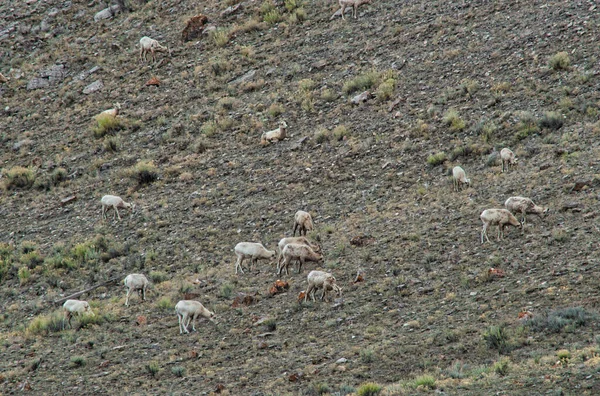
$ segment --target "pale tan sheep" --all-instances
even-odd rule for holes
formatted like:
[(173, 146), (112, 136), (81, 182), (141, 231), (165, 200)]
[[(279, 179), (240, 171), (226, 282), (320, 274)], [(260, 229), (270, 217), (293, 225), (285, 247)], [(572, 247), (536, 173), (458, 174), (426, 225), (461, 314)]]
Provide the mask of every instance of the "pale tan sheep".
[(307, 232), (313, 230), (313, 222), (310, 213), (300, 210), (295, 213), (295, 223), (293, 232), (293, 236), (295, 236), (296, 231), (299, 227), (299, 234), (306, 236)]
[[(507, 210), (514, 214), (521, 213), (521, 224), (524, 226), (526, 222), (526, 214), (535, 214), (542, 218), (549, 212), (549, 208), (540, 207), (533, 203), (533, 201), (529, 198), (517, 196), (508, 198), (505, 202), (505, 206)], [(524, 227), (523, 228), (524, 233)]]
[(200, 316), (202, 316), (214, 323), (215, 314), (204, 307), (200, 302), (192, 300), (181, 300), (176, 304), (175, 309), (179, 323), (180, 334), (189, 333), (188, 327), (191, 320), (192, 323), (192, 330), (196, 332), (195, 325), (196, 319)]
[(306, 302), (310, 294), (314, 303), (315, 299), (314, 295), (317, 289), (323, 289), (321, 300), (323, 300), (326, 295), (329, 291), (334, 291), (338, 296), (342, 296), (342, 290), (336, 283), (336, 279), (332, 274), (321, 271), (313, 270), (308, 274), (307, 278), (308, 282), (308, 286), (305, 293), (304, 300)]
[(65, 316), (63, 319), (62, 328), (65, 329), (65, 320), (67, 320), (70, 327), (72, 328), (71, 321), (72, 316), (80, 316), (84, 314), (88, 314), (91, 316), (95, 316), (90, 307), (88, 301), (68, 299), (63, 305), (63, 309)]
[(302, 244), (290, 243), (285, 246), (282, 251), (283, 261), (277, 273), (280, 274), (285, 270), (286, 274), (290, 274), (288, 268), (292, 260), (299, 260), (298, 273), (300, 273), (303, 265), (306, 261), (321, 263), (323, 262), (323, 255), (315, 252), (307, 245)]
[(277, 129), (271, 131), (265, 132), (261, 135), (261, 144), (265, 145), (270, 142), (280, 141), (286, 138), (287, 134), (287, 125), (285, 121), (282, 121)]
[(465, 184), (468, 186), (470, 185), (470, 181), (471, 180), (466, 177), (466, 173), (463, 168), (459, 166), (455, 166), (453, 169), (453, 183), (454, 191), (458, 192), (459, 191), (460, 191), (461, 184)]
[(278, 244), (277, 269), (278, 274), (280, 267), (282, 260), (283, 262), (283, 257), (282, 252), (285, 246), (291, 243), (299, 244), (303, 244), (308, 246), (316, 253), (321, 253), (321, 247), (318, 243), (314, 243), (309, 240), (306, 237), (302, 236), (300, 237), (289, 237), (281, 239)]
[(131, 294), (135, 291), (137, 291), (139, 296), (142, 298), (142, 301), (145, 301), (146, 288), (148, 287), (149, 283), (147, 279), (144, 275), (140, 274), (129, 274), (124, 280), (124, 284), (128, 290), (127, 290), (125, 306), (129, 306), (128, 302)]
[(238, 274), (238, 268), (243, 275), (243, 271), (242, 264), (244, 259), (249, 258), (251, 259), (250, 269), (252, 268), (252, 264), (256, 264), (257, 260), (262, 259), (270, 259), (276, 255), (276, 251), (271, 251), (267, 249), (260, 243), (244, 242), (240, 242), (235, 246), (234, 251), (237, 257), (235, 264), (235, 273)]
[(110, 208), (114, 208), (113, 220), (117, 215), (119, 220), (121, 219), (118, 209), (121, 208), (128, 209), (132, 215), (135, 208), (135, 204), (126, 202), (121, 198), (117, 196), (109, 195), (105, 195), (101, 198), (102, 210), (102, 218), (105, 219), (107, 218), (107, 213)]
[(108, 115), (113, 117), (117, 117), (120, 111), (121, 107), (120, 103), (116, 103), (114, 108), (108, 109), (103, 111), (96, 116), (96, 118), (97, 118), (104, 115)]
[(139, 43), (140, 47), (140, 60), (147, 61), (146, 55), (149, 51), (151, 55), (154, 62), (156, 62), (156, 57), (155, 53), (158, 52), (168, 53), (169, 51), (167, 47), (163, 46), (156, 40), (146, 36), (141, 38)]
[(502, 239), (504, 235), (504, 227), (510, 225), (514, 226), (518, 228), (521, 227), (521, 223), (506, 209), (486, 209), (481, 213), (480, 217), (483, 223), (483, 229), (481, 235), (481, 243), (484, 244), (484, 235), (489, 243), (489, 239), (487, 233), (487, 228), (491, 225), (498, 225), (498, 240)]
[(346, 7), (350, 6), (353, 7), (353, 16), (356, 20), (357, 18), (357, 11), (358, 7), (364, 4), (369, 4), (373, 1), (371, 0), (339, 0), (339, 4), (341, 8), (340, 11), (342, 19), (346, 19), (344, 15)]
[(514, 154), (511, 150), (507, 148), (503, 148), (500, 153), (500, 155), (502, 162), (502, 172), (505, 172), (505, 164), (506, 166), (506, 171), (508, 171), (509, 170), (511, 166), (516, 165), (518, 160), (517, 159)]

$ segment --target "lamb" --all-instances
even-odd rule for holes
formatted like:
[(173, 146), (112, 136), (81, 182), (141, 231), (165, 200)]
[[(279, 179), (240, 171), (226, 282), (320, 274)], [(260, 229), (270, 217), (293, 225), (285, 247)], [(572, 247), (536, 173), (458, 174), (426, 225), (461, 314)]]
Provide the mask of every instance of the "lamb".
[(463, 168), (459, 166), (455, 166), (453, 169), (453, 183), (454, 191), (458, 192), (459, 191), (460, 191), (461, 184), (465, 184), (469, 186), (470, 185), (470, 181), (471, 180), (466, 177), (466, 173)]
[(102, 216), (104, 220), (107, 216), (108, 210), (112, 207), (115, 213), (113, 216), (113, 220), (116, 215), (121, 220), (120, 214), (119, 213), (118, 208), (122, 208), (129, 209), (132, 216), (135, 208), (135, 204), (126, 202), (121, 198), (117, 196), (109, 195), (104, 195), (101, 200), (102, 208)]
[(309, 296), (312, 292), (312, 301), (315, 302), (315, 295), (316, 290), (322, 288), (323, 290), (321, 297), (322, 301), (328, 292), (333, 290), (338, 296), (342, 296), (342, 289), (336, 284), (336, 280), (332, 274), (321, 271), (314, 270), (309, 273), (307, 277), (308, 283), (308, 287), (305, 292), (304, 301), (306, 302)]
[(146, 289), (149, 283), (147, 279), (144, 275), (140, 274), (129, 274), (124, 280), (124, 285), (128, 288), (126, 298), (125, 306), (129, 306), (128, 302), (130, 296), (132, 292), (137, 291), (139, 296), (142, 297), (142, 300), (145, 301), (145, 297)]
[(341, 7), (340, 11), (341, 13), (342, 19), (346, 20), (344, 15), (346, 7), (351, 6), (353, 7), (353, 16), (356, 20), (357, 18), (357, 10), (360, 5), (366, 4), (370, 4), (373, 0), (339, 0), (339, 4)]
[(302, 237), (290, 237), (281, 239), (278, 244), (277, 268), (279, 274), (280, 264), (283, 259), (282, 251), (286, 245), (291, 243), (302, 244), (309, 246), (314, 252), (319, 253), (321, 252), (321, 248), (319, 244), (313, 243), (305, 237), (301, 236)]
[(242, 267), (242, 263), (245, 258), (250, 258), (251, 262), (250, 269), (252, 264), (256, 264), (257, 260), (262, 259), (269, 259), (275, 256), (275, 251), (271, 251), (266, 249), (261, 243), (241, 242), (235, 246), (234, 250), (238, 259), (235, 263), (235, 273), (238, 274), (238, 267), (242, 274), (244, 273)]
[[(526, 221), (526, 214), (528, 213), (535, 214), (542, 218), (549, 212), (549, 208), (545, 208), (535, 205), (531, 199), (524, 197), (516, 196), (508, 198), (505, 202), (505, 206), (507, 210), (514, 214), (521, 213), (521, 224), (523, 227)], [(524, 233), (524, 227), (523, 228)]]
[(483, 223), (483, 229), (481, 235), (481, 243), (484, 244), (484, 235), (489, 243), (489, 239), (487, 235), (487, 228), (491, 225), (498, 225), (498, 240), (504, 237), (504, 227), (508, 225), (514, 226), (518, 228), (522, 226), (520, 222), (506, 209), (486, 209), (481, 213), (480, 217)]
[(304, 211), (298, 210), (295, 215), (295, 222), (293, 234), (294, 237), (298, 227), (299, 229), (299, 235), (303, 236), (303, 231), (305, 237), (308, 231), (313, 231), (313, 222), (310, 213)]
[(170, 53), (167, 47), (163, 46), (156, 40), (146, 36), (145, 36), (140, 39), (139, 45), (140, 43), (140, 60), (147, 61), (146, 54), (149, 51), (155, 63), (156, 61), (156, 57), (155, 52), (168, 52)]
[(62, 328), (64, 331), (65, 327), (65, 320), (67, 320), (70, 327), (72, 328), (71, 321), (73, 315), (80, 316), (87, 312), (90, 316), (95, 316), (91, 310), (88, 302), (87, 301), (68, 299), (63, 305), (63, 309), (65, 316), (63, 319)]
[(289, 274), (288, 267), (292, 260), (295, 259), (299, 260), (298, 273), (301, 273), (302, 265), (307, 261), (315, 262), (319, 263), (323, 262), (323, 256), (321, 253), (317, 253), (312, 250), (311, 247), (303, 244), (291, 243), (285, 246), (282, 251), (283, 261), (277, 272), (279, 274), (285, 270), (286, 274)]
[(192, 330), (196, 332), (195, 326), (195, 322), (198, 317), (202, 316), (214, 323), (215, 314), (203, 306), (200, 302), (192, 300), (180, 300), (175, 307), (175, 311), (178, 317), (180, 333), (182, 335), (185, 330), (185, 333), (189, 333), (188, 327), (191, 320), (192, 323)]
[(502, 162), (502, 172), (504, 172), (505, 170), (505, 163), (506, 165), (506, 172), (510, 169), (511, 165), (516, 165), (517, 163), (517, 159), (514, 154), (511, 150), (507, 148), (503, 148), (500, 153), (501, 158)]
[(283, 140), (286, 136), (287, 125), (285, 121), (282, 121), (277, 129), (263, 133), (261, 137), (261, 144), (265, 145), (269, 142)]

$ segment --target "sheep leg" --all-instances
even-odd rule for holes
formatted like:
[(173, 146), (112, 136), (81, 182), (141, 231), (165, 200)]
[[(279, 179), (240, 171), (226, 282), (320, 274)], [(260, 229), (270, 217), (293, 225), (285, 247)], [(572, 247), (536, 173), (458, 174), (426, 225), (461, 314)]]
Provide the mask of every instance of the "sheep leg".
[(191, 318), (192, 326), (192, 330), (194, 331), (198, 331), (195, 328), (195, 324), (197, 316), (198, 316), (197, 314), (193, 314)]
[(277, 257), (276, 268), (278, 274), (279, 272), (280, 263), (281, 257), (281, 251), (282, 250), (278, 249), (278, 253)]
[(323, 285), (323, 291), (320, 299), (322, 302), (326, 293), (326, 285)]
[(295, 223), (293, 233), (294, 238), (295, 236), (295, 235), (298, 225), (298, 223)]
[(304, 303), (305, 302), (306, 302), (308, 298), (310, 293), (313, 289), (313, 286), (311, 285), (309, 285), (305, 293)]
[(344, 14), (346, 6), (347, 5), (342, 5), (341, 12), (342, 19), (345, 20)]
[(483, 228), (481, 236), (481, 242), (483, 245), (484, 241), (484, 235), (486, 239), (490, 243), (489, 238), (487, 234), (487, 229), (488, 225), (486, 222), (483, 226)]
[(126, 299), (125, 306), (129, 306), (128, 301), (131, 293), (131, 289), (128, 289), (126, 296)]
[(355, 4), (353, 6), (353, 15), (354, 19), (357, 19), (357, 10), (358, 6), (359, 5)]
[(182, 320), (182, 314), (181, 314), (178, 312), (177, 314), (178, 318), (180, 333), (181, 334), (183, 334), (184, 324)]
[(238, 257), (235, 264), (235, 272), (237, 275), (238, 271), (238, 266), (240, 270), (240, 271), (242, 274), (244, 273), (242, 267), (241, 268), (241, 263), (243, 260), (243, 256), (238, 255)]
[(146, 300), (145, 296), (146, 288), (145, 285), (142, 290), (142, 300), (144, 301)]
[(299, 257), (298, 259), (299, 263), (298, 269), (298, 273), (301, 273), (301, 270), (304, 263), (304, 259), (303, 257)]
[(183, 327), (183, 331), (184, 330), (186, 334), (189, 334), (189, 331), (186, 325), (186, 319), (189, 326), (189, 318), (187, 313), (184, 313), (180, 319), (180, 322)]

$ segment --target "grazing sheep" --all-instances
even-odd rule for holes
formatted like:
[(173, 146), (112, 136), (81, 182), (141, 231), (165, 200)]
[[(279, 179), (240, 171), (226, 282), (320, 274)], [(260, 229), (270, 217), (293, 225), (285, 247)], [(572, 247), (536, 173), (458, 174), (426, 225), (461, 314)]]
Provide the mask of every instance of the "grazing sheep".
[(313, 231), (313, 222), (310, 213), (304, 211), (298, 210), (295, 215), (295, 223), (294, 227), (293, 236), (295, 236), (296, 230), (299, 226), (299, 235), (306, 235), (308, 231)]
[(489, 239), (487, 235), (487, 228), (491, 225), (498, 225), (498, 240), (502, 239), (504, 235), (504, 226), (511, 225), (517, 227), (521, 227), (521, 223), (506, 209), (486, 209), (481, 213), (480, 217), (483, 223), (483, 229), (481, 235), (481, 243), (484, 244), (484, 235), (489, 243)]
[(121, 107), (120, 103), (116, 103), (114, 108), (108, 109), (101, 112), (98, 116), (107, 115), (115, 117), (118, 115), (121, 108)]
[(117, 196), (110, 195), (106, 195), (101, 198), (102, 210), (102, 216), (104, 220), (108, 216), (106, 215), (111, 206), (114, 210), (115, 214), (113, 216), (113, 220), (116, 215), (121, 220), (118, 210), (118, 208), (122, 208), (129, 209), (131, 214), (132, 215), (135, 208), (135, 204), (126, 202), (121, 198)]
[(235, 265), (235, 273), (238, 274), (238, 267), (242, 274), (244, 273), (242, 267), (242, 263), (245, 258), (250, 258), (251, 262), (250, 269), (251, 269), (252, 264), (256, 264), (257, 260), (262, 259), (269, 259), (275, 256), (276, 252), (268, 250), (260, 243), (240, 242), (235, 246), (234, 250), (236, 254), (237, 258)]
[[(511, 197), (506, 200), (505, 205), (506, 209), (514, 214), (521, 213), (521, 223), (523, 227), (526, 220), (526, 214), (528, 213), (535, 214), (542, 218), (549, 212), (549, 208), (545, 208), (535, 205), (531, 199), (524, 197), (517, 196), (515, 197)], [(524, 233), (524, 226), (523, 231)]]
[(511, 150), (507, 148), (503, 148), (500, 153), (501, 158), (502, 162), (502, 172), (505, 172), (505, 163), (506, 165), (506, 171), (508, 171), (513, 164), (514, 166), (517, 162), (517, 159), (514, 154)]
[(156, 40), (146, 36), (145, 36), (140, 39), (139, 45), (140, 43), (140, 60), (147, 61), (146, 54), (149, 51), (155, 63), (156, 61), (156, 57), (155, 52), (164, 52), (162, 53), (169, 52), (167, 47), (163, 46)]
[(65, 316), (63, 319), (62, 327), (64, 331), (65, 325), (65, 319), (68, 320), (68, 324), (72, 329), (71, 320), (72, 316), (80, 316), (87, 312), (90, 316), (95, 316), (91, 310), (88, 302), (87, 301), (68, 299), (63, 305), (63, 309)]
[(128, 288), (127, 292), (125, 305), (129, 306), (128, 302), (130, 296), (132, 292), (137, 291), (139, 296), (142, 297), (142, 300), (145, 301), (145, 295), (146, 289), (149, 283), (147, 279), (144, 275), (140, 274), (129, 274), (124, 280), (124, 285)]
[(294, 243), (290, 243), (285, 246), (282, 251), (283, 261), (277, 272), (279, 274), (285, 270), (286, 274), (289, 274), (288, 267), (292, 260), (296, 259), (299, 261), (298, 272), (299, 274), (301, 272), (302, 266), (306, 261), (316, 262), (318, 263), (323, 262), (323, 255), (319, 253), (314, 252), (311, 247), (307, 245)]
[(344, 15), (346, 7), (351, 6), (353, 7), (353, 16), (356, 20), (357, 16), (357, 10), (360, 5), (366, 4), (370, 4), (373, 0), (339, 0), (339, 4), (341, 7), (340, 12), (342, 17), (345, 21), (345, 17)]
[(286, 136), (287, 125), (285, 121), (282, 121), (277, 129), (263, 133), (261, 137), (261, 144), (267, 144), (268, 142), (277, 141), (283, 140)]
[(202, 316), (214, 323), (215, 314), (207, 309), (199, 302), (192, 300), (181, 300), (176, 304), (175, 309), (179, 323), (180, 334), (189, 333), (188, 327), (191, 320), (192, 323), (192, 330), (196, 332), (195, 326), (195, 322), (198, 317)]
[(286, 245), (292, 243), (299, 244), (303, 244), (309, 246), (314, 252), (319, 253), (321, 252), (321, 248), (319, 244), (313, 243), (305, 237), (301, 236), (302, 237), (290, 237), (281, 239), (278, 244), (277, 268), (277, 272), (279, 273), (280, 265), (283, 259), (282, 251)]
[(466, 177), (466, 173), (463, 168), (459, 166), (455, 166), (453, 169), (453, 183), (454, 191), (458, 192), (460, 189), (461, 184), (471, 185), (470, 184), (470, 180)]
[(342, 289), (336, 284), (336, 280), (332, 274), (321, 271), (312, 270), (307, 277), (308, 282), (308, 286), (305, 293), (304, 299), (305, 303), (312, 292), (312, 301), (315, 302), (315, 295), (316, 290), (322, 288), (323, 292), (321, 296), (322, 301), (328, 292), (333, 290), (338, 296), (342, 296)]

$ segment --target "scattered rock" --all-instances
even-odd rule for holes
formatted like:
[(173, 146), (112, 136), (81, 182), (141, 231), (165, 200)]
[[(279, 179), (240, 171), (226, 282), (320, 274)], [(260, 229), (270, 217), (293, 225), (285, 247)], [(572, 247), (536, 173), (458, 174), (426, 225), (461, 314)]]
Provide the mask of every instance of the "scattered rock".
[(362, 234), (356, 236), (351, 239), (350, 244), (354, 246), (364, 246), (372, 244), (375, 242), (375, 238), (369, 235), (367, 235)]
[(223, 17), (230, 15), (234, 13), (240, 9), (243, 5), (243, 3), (239, 3), (232, 6), (230, 6), (226, 9), (221, 12), (220, 16)]
[(6, 77), (0, 73), (0, 83), (8, 83), (8, 81)]
[(147, 86), (159, 86), (161, 85), (161, 81), (156, 77), (153, 77), (144, 84)]
[(119, 12), (121, 11), (120, 6), (116, 4), (102, 10), (95, 14), (94, 19), (95, 22), (99, 22), (99, 21), (107, 19), (111, 19), (114, 16)]
[(347, 362), (347, 359), (345, 358), (341, 358), (339, 359), (334, 363), (338, 364), (342, 364)]
[(102, 89), (104, 86), (101, 80), (97, 80), (95, 81), (84, 88), (82, 92), (85, 94), (90, 94), (98, 91)]
[(80, 73), (77, 77), (79, 80), (83, 80), (100, 69), (99, 66), (94, 66), (93, 68), (87, 71), (84, 71)]
[(207, 25), (205, 29), (202, 31), (202, 35), (209, 35), (209, 34), (217, 29), (216, 25), (214, 25), (210, 24), (212, 25)]
[(247, 72), (243, 75), (229, 82), (231, 84), (236, 84), (252, 80), (256, 74), (257, 71), (253, 69)]
[(208, 21), (208, 17), (202, 14), (200, 14), (190, 18), (186, 23), (186, 26), (182, 32), (182, 41), (185, 42), (190, 41), (197, 38), (201, 36), (203, 32)]
[(140, 326), (145, 325), (147, 324), (147, 320), (146, 316), (140, 315), (141, 316), (137, 316), (136, 323), (136, 325)]
[(364, 91), (364, 92), (352, 98), (350, 102), (355, 105), (365, 102), (371, 97), (371, 93), (368, 91)]
[(573, 187), (571, 188), (570, 192), (576, 191), (580, 191), (587, 187), (591, 186), (592, 185), (592, 181), (590, 180), (579, 180), (581, 181), (577, 181)]
[(60, 204), (61, 202), (61, 206), (63, 206), (69, 203), (73, 202), (77, 200), (77, 196), (76, 195), (72, 195), (65, 198), (61, 199)]
[(580, 208), (581, 204), (578, 202), (571, 201), (569, 202), (563, 203), (562, 208), (561, 206), (561, 211), (573, 210), (577, 209), (581, 210)]
[(328, 60), (322, 59), (318, 61), (311, 64), (311, 67), (315, 69), (319, 70), (323, 68), (329, 64)]

